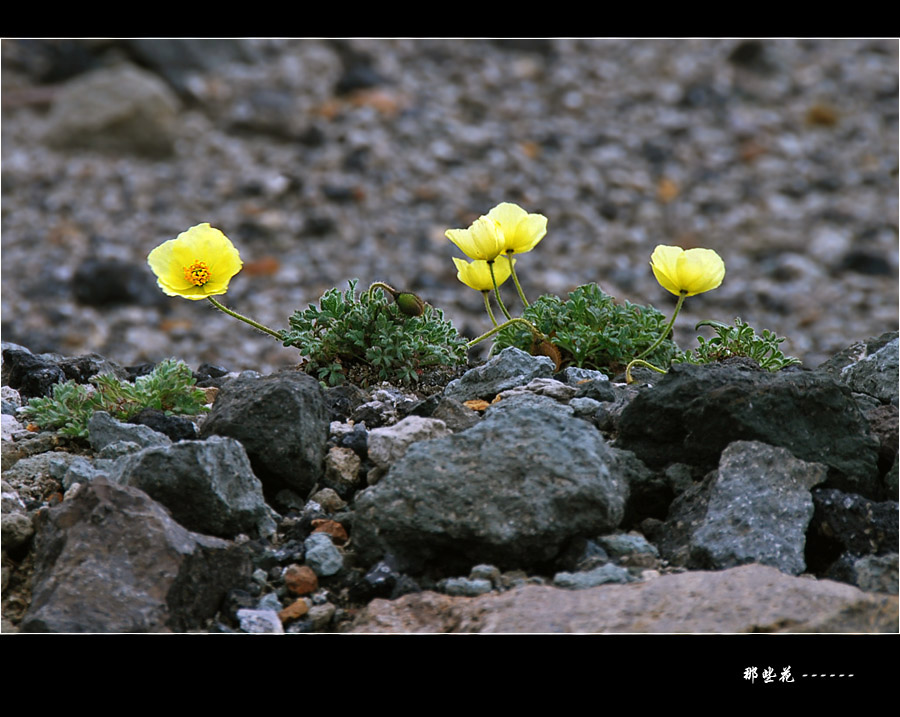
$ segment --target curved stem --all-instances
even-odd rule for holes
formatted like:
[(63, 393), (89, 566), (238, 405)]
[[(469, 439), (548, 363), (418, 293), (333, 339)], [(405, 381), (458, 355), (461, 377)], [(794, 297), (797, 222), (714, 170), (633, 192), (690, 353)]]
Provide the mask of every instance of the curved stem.
[(640, 359), (652, 353), (662, 342), (668, 335), (683, 304), (686, 295), (683, 291), (679, 296), (678, 301), (669, 322), (657, 340), (647, 349), (638, 355), (635, 360)]
[(368, 303), (371, 303), (374, 289), (377, 288), (381, 288), (391, 295), (391, 296), (396, 298), (397, 290), (383, 282), (377, 281), (371, 284), (367, 292), (368, 298)]
[(640, 359), (634, 359), (627, 365), (625, 373), (626, 379), (626, 383), (629, 384), (633, 382), (633, 379), (631, 375), (631, 370), (633, 366), (640, 365), (662, 374), (668, 373), (667, 371), (659, 368), (647, 362)]
[(514, 323), (519, 323), (523, 324), (530, 330), (537, 341), (542, 341), (547, 338), (530, 322), (522, 318), (511, 318), (502, 324), (494, 328), (482, 335), (467, 343), (467, 348), (470, 348), (481, 341), (491, 336), (510, 325)]
[(524, 294), (517, 276), (514, 266), (515, 263), (511, 257), (507, 254), (507, 259), (510, 265), (511, 275), (523, 306), (527, 308), (530, 305)]
[(493, 284), (496, 297), (501, 310), (508, 320), (511, 320), (512, 318), (505, 306), (500, 295), (499, 288), (496, 279), (494, 269), (494, 262), (492, 259), (488, 264)]
[(484, 290), (486, 291), (482, 291), (483, 296), (486, 310), (489, 316), (494, 327), (497, 327), (498, 325), (490, 305), (489, 296), (490, 291)]
[(231, 316), (248, 324), (257, 329), (274, 337), (280, 341), (284, 341), (284, 337), (282, 333), (276, 331), (256, 322), (249, 318), (229, 309), (210, 296), (206, 298), (218, 309)]

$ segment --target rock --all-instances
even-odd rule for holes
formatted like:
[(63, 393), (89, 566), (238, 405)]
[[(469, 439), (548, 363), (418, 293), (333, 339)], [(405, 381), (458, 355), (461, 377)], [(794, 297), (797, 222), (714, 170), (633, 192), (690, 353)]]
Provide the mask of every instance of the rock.
[(486, 579), (480, 578), (473, 579), (469, 578), (456, 577), (454, 578), (446, 578), (439, 581), (437, 586), (440, 591), (449, 595), (473, 597), (490, 592), (493, 588), (491, 581)]
[(19, 550), (23, 546), (27, 544), (34, 534), (34, 530), (32, 520), (28, 515), (20, 512), (4, 513), (2, 517), (1, 529), (3, 550), (6, 552), (14, 552)]
[(361, 459), (352, 449), (340, 446), (332, 446), (325, 457), (325, 471), (324, 484), (330, 488), (339, 496), (349, 498), (361, 485), (360, 475)]
[[(751, 633), (766, 632), (897, 632), (897, 597), (867, 594), (854, 587), (834, 582), (788, 576), (771, 567), (750, 565), (717, 572), (688, 572), (625, 585), (607, 585), (581, 590), (569, 590), (546, 586), (524, 586), (499, 594), (493, 593), (474, 598), (461, 598), (430, 592), (412, 594), (393, 600), (374, 599), (361, 613), (349, 631), (355, 633)], [(698, 609), (698, 596), (702, 596), (704, 609)]]
[(237, 615), (241, 630), (247, 633), (260, 634), (283, 634), (284, 630), (282, 624), (278, 611), (268, 610), (239, 609)]
[(415, 416), (408, 416), (392, 426), (375, 428), (368, 433), (368, 457), (379, 468), (388, 468), (403, 456), (413, 443), (424, 440), (430, 440), (451, 434), (442, 420), (438, 419)]
[(551, 378), (555, 365), (550, 358), (542, 356), (533, 356), (513, 347), (508, 347), (482, 365), (467, 371), (461, 378), (451, 381), (444, 390), (444, 396), (462, 402), (475, 399), (491, 400), (502, 391), (526, 384), (535, 378)]
[(50, 145), (60, 149), (86, 149), (122, 153), (132, 153), (156, 158), (168, 156), (173, 152), (175, 139), (177, 135), (179, 102), (174, 94), (158, 77), (132, 66), (121, 65), (116, 67), (102, 68), (70, 80), (64, 87), (54, 103), (48, 118), (45, 139)]
[(876, 397), (883, 403), (892, 402), (896, 404), (898, 400), (898, 338), (900, 332), (892, 331), (854, 343), (832, 356), (817, 367), (816, 371), (825, 373), (837, 381), (843, 383), (855, 391)]
[(609, 583), (626, 583), (632, 580), (628, 570), (620, 566), (612, 564), (608, 564), (585, 571), (573, 573), (569, 572), (561, 572), (556, 574), (553, 579), (553, 586), (561, 588), (577, 590), (589, 588)]
[(292, 594), (297, 595), (306, 595), (315, 592), (318, 588), (318, 579), (316, 574), (309, 566), (292, 564), (286, 568), (283, 574), (285, 585)]
[(253, 472), (262, 482), (267, 494), (274, 494), (282, 488), (288, 488), (305, 497), (324, 476), (324, 458), (329, 431), (329, 422), (322, 389), (317, 381), (308, 375), (294, 371), (284, 371), (259, 378), (237, 378), (222, 387), (201, 429), (201, 437), (216, 435), (229, 436), (242, 442), (253, 467)]
[(317, 532), (309, 535), (304, 542), (306, 562), (316, 575), (325, 577), (333, 575), (339, 572), (343, 566), (343, 557), (332, 541), (331, 536), (323, 532)]
[(175, 522), (161, 505), (136, 488), (114, 485), (100, 478), (80, 489), (73, 498), (39, 514), (35, 544), (35, 565), (33, 599), (20, 628), (25, 632), (180, 632), (203, 628), (216, 613), (229, 588), (246, 582), (252, 570), (246, 552), (226, 540), (190, 532)]
[(880, 592), (898, 595), (898, 569), (900, 565), (897, 552), (876, 556), (868, 555), (854, 562), (854, 569), (856, 576), (856, 584), (863, 590), (867, 592)]
[(826, 479), (825, 466), (798, 460), (787, 450), (752, 442), (734, 442), (722, 452), (717, 475), (710, 484), (705, 515), (691, 535), (690, 566), (695, 568), (722, 569), (749, 563), (756, 563), (773, 566), (789, 574), (798, 575), (806, 570), (804, 555), (806, 544), (806, 532), (813, 513), (812, 488)]
[(120, 459), (110, 470), (112, 479), (118, 483), (139, 488), (169, 509), (176, 520), (187, 529), (230, 539), (241, 533), (257, 533), (265, 537), (275, 532), (275, 526), (271, 510), (265, 502), (260, 481), (255, 476), (243, 447), (236, 439), (213, 436), (204, 441), (184, 441), (168, 446), (146, 448), (134, 454)]
[(460, 432), (469, 428), (476, 424), (481, 420), (481, 416), (475, 411), (454, 399), (446, 397), (441, 397), (430, 417), (443, 421), (449, 430), (453, 432)]
[(198, 436), (198, 430), (196, 424), (189, 418), (184, 416), (168, 415), (162, 410), (146, 408), (129, 418), (128, 423), (146, 426), (157, 432), (166, 435), (171, 441), (176, 442), (182, 440), (196, 440)]
[(2, 352), (3, 364), (3, 383), (17, 390), (23, 399), (35, 397), (48, 396), (52, 394), (53, 385), (65, 381), (65, 374), (56, 362), (44, 356), (36, 355), (21, 347), (4, 343)]
[(699, 366), (676, 363), (655, 387), (641, 390), (621, 414), (617, 447), (631, 450), (651, 468), (661, 468), (676, 461), (709, 470), (715, 468), (722, 450), (733, 441), (757, 441), (785, 448), (799, 459), (823, 463), (829, 467), (829, 486), (876, 497), (883, 491), (878, 474), (878, 442), (871, 433), (847, 387), (836, 384), (829, 376), (819, 372), (766, 372), (719, 364)]
[(135, 444), (139, 448), (171, 445), (172, 441), (169, 437), (147, 426), (128, 423), (117, 420), (104, 411), (96, 411), (88, 422), (88, 438), (93, 449), (99, 452), (111, 445), (122, 441)]
[(413, 444), (376, 487), (358, 493), (353, 527), (354, 545), (364, 559), (373, 561), (390, 552), (404, 565), (437, 565), (447, 575), (459, 574), (478, 562), (518, 568), (552, 561), (573, 538), (613, 531), (622, 518), (629, 486), (609, 469), (615, 458), (600, 434), (590, 424), (568, 417), (553, 399), (532, 396), (536, 403), (500, 409), (502, 401), (477, 425), (461, 433)]
[[(894, 501), (875, 502), (858, 495), (845, 493), (837, 490), (820, 488), (812, 492), (815, 509), (808, 537), (808, 554), (810, 558), (810, 569), (817, 573), (831, 572), (834, 564), (839, 562), (842, 556), (847, 555), (848, 569), (856, 559), (868, 555), (879, 555), (895, 552), (900, 538), (898, 534), (898, 503)], [(852, 582), (852, 573), (840, 576)]]

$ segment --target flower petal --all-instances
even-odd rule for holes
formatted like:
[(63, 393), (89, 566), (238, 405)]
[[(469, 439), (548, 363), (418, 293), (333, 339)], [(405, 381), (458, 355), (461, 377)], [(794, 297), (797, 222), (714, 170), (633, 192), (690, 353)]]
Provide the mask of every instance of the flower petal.
[(658, 245), (651, 256), (651, 266), (654, 274), (661, 286), (675, 295), (691, 296), (717, 288), (725, 277), (725, 266), (720, 256), (713, 249), (695, 248), (685, 251), (681, 247)]
[(513, 253), (524, 253), (532, 250), (546, 234), (547, 218), (539, 214), (530, 214), (516, 204), (506, 202), (498, 205), (491, 210), (487, 216), (499, 224), (505, 240), (504, 252)]
[[(454, 257), (452, 258), (458, 270), (457, 276), (460, 281), (471, 288), (480, 291), (492, 291), (494, 287), (490, 272), (489, 263), (483, 260), (477, 260), (470, 262)], [(493, 262), (494, 272), (498, 287), (508, 279), (511, 273), (510, 263), (508, 259), (501, 259)]]
[[(222, 232), (206, 223), (197, 225), (156, 247), (148, 256), (148, 263), (156, 276), (159, 287), (166, 294), (195, 300), (226, 293), (231, 278), (242, 269), (242, 262), (238, 251)], [(199, 269), (193, 275), (207, 278), (202, 284), (197, 284), (188, 277), (188, 269)]]

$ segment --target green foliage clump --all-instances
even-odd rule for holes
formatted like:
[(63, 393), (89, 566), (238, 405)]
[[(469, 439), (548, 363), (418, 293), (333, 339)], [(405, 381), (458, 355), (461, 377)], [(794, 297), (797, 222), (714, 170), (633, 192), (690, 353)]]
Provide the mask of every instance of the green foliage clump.
[(694, 351), (688, 350), (673, 360), (677, 363), (706, 364), (734, 357), (747, 357), (753, 360), (763, 369), (774, 372), (791, 365), (796, 365), (801, 363), (798, 359), (785, 355), (778, 346), (786, 339), (764, 329), (761, 335), (756, 334), (754, 328), (737, 317), (733, 326), (713, 321), (704, 321), (697, 324), (697, 328), (704, 325), (714, 327), (716, 335), (707, 340), (703, 336), (698, 336), (698, 348)]
[[(523, 316), (548, 338), (560, 355), (553, 357), (560, 367), (573, 366), (598, 370), (612, 377), (624, 370), (629, 361), (651, 346), (666, 328), (667, 321), (664, 315), (652, 306), (642, 306), (630, 303), (618, 304), (595, 284), (591, 283), (576, 288), (565, 301), (553, 295), (543, 295), (524, 310)], [(514, 323), (498, 332), (494, 347), (495, 352), (507, 347), (513, 346), (529, 352), (555, 353), (535, 344), (533, 335), (527, 328)], [(646, 359), (666, 368), (678, 353), (678, 348), (670, 338), (666, 338)]]
[(88, 423), (95, 411), (106, 411), (119, 420), (124, 420), (147, 408), (162, 410), (169, 414), (194, 415), (205, 410), (205, 393), (197, 387), (190, 368), (182, 362), (170, 359), (160, 362), (149, 374), (137, 378), (134, 383), (120, 380), (108, 373), (90, 377), (90, 387), (71, 380), (54, 385), (51, 397), (31, 398), (21, 414), (42, 429), (56, 430), (62, 435), (79, 438), (88, 437)]
[(328, 291), (322, 296), (318, 307), (311, 305), (305, 311), (296, 311), (290, 319), (290, 330), (284, 332), (284, 345), (296, 347), (305, 358), (304, 370), (329, 386), (339, 385), (348, 380), (359, 383), (377, 380), (408, 385), (417, 383), (422, 372), (439, 367), (457, 368), (466, 364), (466, 342), (449, 321), (444, 320), (442, 311), (426, 304), (420, 305), (421, 315), (409, 316), (409, 308), (397, 302), (389, 302), (381, 288), (356, 295), (357, 280), (349, 280), (349, 289), (343, 292), (335, 288)]

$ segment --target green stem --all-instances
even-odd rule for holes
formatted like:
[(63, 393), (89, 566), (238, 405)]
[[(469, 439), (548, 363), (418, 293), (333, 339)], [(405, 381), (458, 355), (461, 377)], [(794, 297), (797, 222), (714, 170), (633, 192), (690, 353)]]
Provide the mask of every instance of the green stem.
[(367, 293), (368, 295), (368, 303), (371, 303), (374, 289), (377, 288), (381, 288), (395, 298), (397, 294), (397, 290), (383, 282), (375, 282), (370, 285)]
[(640, 359), (635, 359), (630, 362), (626, 368), (625, 377), (626, 375), (626, 383), (629, 384), (633, 382), (633, 379), (631, 375), (631, 370), (634, 365), (641, 365), (659, 373), (665, 374), (667, 371), (659, 368), (647, 362)]
[(263, 325), (256, 322), (249, 318), (229, 309), (220, 303), (211, 296), (206, 297), (213, 306), (225, 313), (248, 324), (257, 329), (274, 337), (280, 341), (284, 341), (284, 335)]
[(510, 265), (510, 271), (521, 301), (526, 308), (530, 305), (523, 292), (514, 267), (514, 260), (507, 254), (507, 259)]
[(640, 359), (652, 353), (662, 342), (668, 335), (683, 304), (686, 295), (683, 291), (679, 296), (678, 301), (669, 322), (657, 340), (647, 349), (638, 355), (635, 360)]
[(501, 310), (508, 320), (512, 319), (504, 304), (500, 295), (499, 288), (496, 279), (494, 269), (494, 262), (492, 259), (488, 264), (493, 284), (496, 297)]
[(530, 322), (522, 318), (510, 318), (509, 320), (471, 341), (467, 343), (467, 348), (470, 348), (481, 341), (495, 334), (501, 330), (514, 323), (520, 323), (525, 325), (532, 333), (535, 338), (538, 342), (545, 340), (546, 336), (544, 335)]
[(489, 296), (490, 291), (486, 290), (482, 292), (483, 296), (486, 310), (489, 316), (494, 327), (497, 327), (498, 325), (490, 305)]

